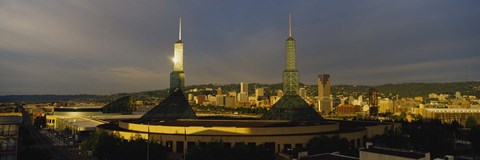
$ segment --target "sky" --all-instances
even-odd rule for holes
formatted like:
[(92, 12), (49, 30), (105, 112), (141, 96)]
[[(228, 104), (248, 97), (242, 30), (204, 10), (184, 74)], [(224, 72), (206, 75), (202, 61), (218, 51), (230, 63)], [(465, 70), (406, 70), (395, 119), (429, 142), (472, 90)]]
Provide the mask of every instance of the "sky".
[(249, 0), (236, 1), (232, 0), (134, 0), (0, 0), (0, 95), (25, 94), (109, 94), (164, 89), (169, 86), (169, 74), (172, 70), (173, 43), (178, 40), (178, 17), (182, 17), (182, 40), (184, 44), (184, 68), (186, 75), (186, 85), (211, 83), (226, 84), (243, 82), (280, 83), (285, 63), (284, 43), (288, 36), (288, 14), (292, 13), (293, 37), (296, 41), (297, 65), (302, 83), (315, 84), (319, 73), (330, 73), (332, 84), (377, 85), (390, 83), (480, 81), (480, 0), (453, 1), (449, 0), (394, 0), (390, 1), (372, 0), (302, 0), (298, 1), (270, 0), (263, 1)]

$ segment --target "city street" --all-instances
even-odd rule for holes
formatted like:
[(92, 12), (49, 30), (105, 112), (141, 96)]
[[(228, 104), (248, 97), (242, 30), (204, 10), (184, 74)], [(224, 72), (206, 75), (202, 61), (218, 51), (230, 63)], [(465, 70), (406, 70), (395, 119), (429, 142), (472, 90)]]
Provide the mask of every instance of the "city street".
[(23, 115), (25, 127), (30, 133), (33, 139), (36, 143), (33, 147), (35, 148), (39, 148), (46, 149), (49, 153), (51, 159), (58, 160), (80, 160), (80, 159), (76, 153), (75, 155), (76, 150), (72, 150), (71, 148), (67, 147), (67, 145), (58, 139), (51, 136), (47, 136), (46, 131), (44, 130), (38, 131), (40, 130), (35, 129), (33, 125), (31, 120), (28, 115), (29, 114), (24, 111), (22, 113)]

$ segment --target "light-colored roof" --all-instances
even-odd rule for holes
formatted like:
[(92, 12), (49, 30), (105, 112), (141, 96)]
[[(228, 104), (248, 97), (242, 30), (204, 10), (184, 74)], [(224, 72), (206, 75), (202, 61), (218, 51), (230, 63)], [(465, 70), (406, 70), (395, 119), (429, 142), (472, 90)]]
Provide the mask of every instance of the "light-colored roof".
[(73, 127), (77, 128), (77, 131), (86, 131), (95, 130), (96, 127), (101, 124), (104, 124), (104, 122), (94, 120), (82, 117), (66, 117), (60, 116), (56, 118), (58, 119), (56, 120), (61, 120), (67, 122), (69, 126), (73, 126)]
[(21, 113), (0, 113), (0, 124), (19, 124), (23, 122), (23, 118)]

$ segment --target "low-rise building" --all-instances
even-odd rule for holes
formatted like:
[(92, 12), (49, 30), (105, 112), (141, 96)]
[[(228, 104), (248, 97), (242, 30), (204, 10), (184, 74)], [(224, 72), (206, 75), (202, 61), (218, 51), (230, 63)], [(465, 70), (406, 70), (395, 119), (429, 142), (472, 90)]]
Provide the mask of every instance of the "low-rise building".
[(430, 153), (428, 152), (418, 152), (403, 150), (387, 148), (371, 147), (370, 147), (366, 149), (360, 149), (360, 160), (430, 160)]
[(18, 148), (19, 126), (19, 125), (23, 123), (23, 118), (21, 113), (0, 113), (0, 159), (13, 160), (17, 160)]

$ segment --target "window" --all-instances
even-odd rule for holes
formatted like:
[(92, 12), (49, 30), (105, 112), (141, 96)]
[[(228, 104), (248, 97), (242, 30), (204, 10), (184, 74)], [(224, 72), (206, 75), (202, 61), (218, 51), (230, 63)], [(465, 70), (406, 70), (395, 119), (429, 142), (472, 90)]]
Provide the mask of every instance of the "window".
[(350, 142), (350, 146), (352, 150), (355, 149), (355, 140), (351, 140)]
[(266, 142), (264, 145), (266, 146), (264, 147), (268, 149), (268, 151), (275, 152), (275, 142)]
[(4, 131), (5, 125), (0, 125), (0, 135), (4, 135)]
[(9, 129), (9, 135), (16, 135), (17, 133), (17, 125), (8, 125), (10, 126)]
[(357, 146), (356, 144), (357, 148), (361, 146), (360, 139), (358, 139), (356, 140), (357, 144)]
[(13, 139), (9, 139), (7, 142), (7, 148), (5, 148), (9, 151), (11, 151), (15, 150), (16, 146), (15, 141)]
[(176, 144), (176, 152), (179, 153), (183, 153), (184, 151), (184, 142), (182, 141), (177, 141)]
[(166, 147), (168, 152), (173, 152), (173, 141), (166, 141)]
[(194, 146), (195, 148), (195, 142), (189, 141), (187, 143), (187, 150), (189, 150), (193, 148)]
[(298, 144), (295, 144), (295, 150), (300, 151), (303, 147), (304, 146), (300, 143), (296, 143)]
[(0, 141), (0, 150), (2, 151), (6, 151), (7, 149), (7, 141), (3, 139), (1, 140)]
[(14, 155), (0, 155), (0, 160), (14, 160)]

